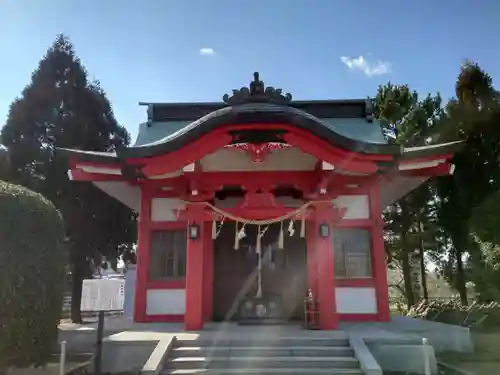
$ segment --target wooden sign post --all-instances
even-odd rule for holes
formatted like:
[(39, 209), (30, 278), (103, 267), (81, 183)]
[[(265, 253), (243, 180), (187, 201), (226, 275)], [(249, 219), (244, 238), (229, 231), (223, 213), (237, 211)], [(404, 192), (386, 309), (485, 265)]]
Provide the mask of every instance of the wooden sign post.
[(96, 349), (94, 367), (94, 374), (100, 375), (102, 366), (102, 347), (104, 331), (104, 313), (107, 311), (119, 311), (123, 310), (124, 304), (124, 298), (125, 280), (117, 279), (91, 279), (83, 281), (81, 304), (81, 311), (87, 311), (98, 312), (98, 321), (97, 334)]

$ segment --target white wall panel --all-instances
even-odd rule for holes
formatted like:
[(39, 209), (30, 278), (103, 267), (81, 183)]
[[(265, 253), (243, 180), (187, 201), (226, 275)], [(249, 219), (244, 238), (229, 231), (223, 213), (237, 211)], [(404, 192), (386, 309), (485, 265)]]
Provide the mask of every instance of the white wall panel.
[(375, 288), (369, 287), (336, 287), (335, 291), (337, 311), (338, 313), (347, 314), (372, 314), (377, 313), (377, 301)]
[(184, 289), (149, 289), (147, 292), (146, 315), (162, 315), (164, 314), (181, 315), (185, 313), (186, 294)]
[(153, 198), (151, 204), (151, 219), (153, 222), (162, 221), (177, 221), (176, 210), (181, 210), (185, 208), (185, 203), (179, 199), (173, 198)]
[(341, 195), (332, 201), (341, 208), (347, 208), (347, 211), (343, 219), (347, 220), (358, 219), (366, 219), (370, 218), (369, 205), (369, 197), (366, 195)]
[(133, 186), (126, 182), (120, 181), (94, 181), (93, 184), (101, 190), (114, 198), (118, 200), (138, 213), (140, 209), (141, 199), (141, 189), (137, 186)]
[(222, 148), (211, 154), (203, 157), (200, 161), (203, 171), (274, 171), (299, 171), (314, 170), (317, 162), (317, 159), (311, 155), (305, 153), (294, 147), (287, 147), (285, 148), (272, 150), (266, 156), (262, 162), (253, 162), (247, 152), (238, 149), (230, 148)]

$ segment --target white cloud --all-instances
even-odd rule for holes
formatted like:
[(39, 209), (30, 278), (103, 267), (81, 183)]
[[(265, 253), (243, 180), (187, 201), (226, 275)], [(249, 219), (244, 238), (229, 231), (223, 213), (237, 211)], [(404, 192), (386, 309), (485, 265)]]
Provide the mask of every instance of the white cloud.
[(371, 61), (360, 54), (360, 56), (353, 58), (346, 56), (341, 56), (340, 59), (350, 70), (355, 70), (360, 71), (368, 77), (389, 74), (391, 71), (391, 62), (379, 60)]
[(199, 50), (199, 54), (205, 56), (210, 56), (215, 55), (215, 51), (211, 48), (202, 48)]

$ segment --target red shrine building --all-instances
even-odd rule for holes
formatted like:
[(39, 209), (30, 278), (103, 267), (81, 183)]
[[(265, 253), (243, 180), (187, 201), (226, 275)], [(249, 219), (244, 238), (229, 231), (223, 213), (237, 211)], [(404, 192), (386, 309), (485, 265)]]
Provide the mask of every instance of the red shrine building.
[(374, 115), (371, 100), (327, 100), (293, 101), (291, 95), (263, 84), (256, 72), (251, 83), (214, 103), (147, 103), (148, 120), (141, 125), (135, 145), (111, 153), (68, 149), (59, 149), (69, 159), (69, 179), (91, 183), (138, 213), (138, 241), (134, 315), (135, 322), (183, 322), (187, 330), (200, 330), (208, 321), (232, 321), (244, 324), (258, 324), (304, 320), (304, 298), (309, 295), (315, 300), (318, 329), (335, 330), (341, 321), (390, 321), (386, 261), (381, 213), (383, 209), (433, 176), (451, 174), (454, 166), (449, 162), (457, 143), (407, 148), (387, 142)]

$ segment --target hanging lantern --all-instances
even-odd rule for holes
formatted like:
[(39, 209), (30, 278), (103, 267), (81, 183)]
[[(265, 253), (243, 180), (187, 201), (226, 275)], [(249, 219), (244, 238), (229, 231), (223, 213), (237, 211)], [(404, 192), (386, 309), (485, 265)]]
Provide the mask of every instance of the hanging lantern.
[(330, 225), (327, 223), (321, 223), (319, 226), (319, 233), (320, 237), (325, 238), (329, 237), (330, 233)]
[(188, 230), (189, 235), (189, 239), (194, 240), (196, 240), (199, 236), (199, 232), (200, 228), (198, 224), (194, 223), (189, 225)]

